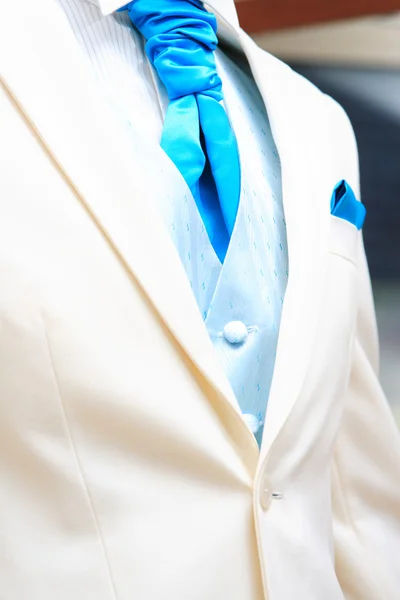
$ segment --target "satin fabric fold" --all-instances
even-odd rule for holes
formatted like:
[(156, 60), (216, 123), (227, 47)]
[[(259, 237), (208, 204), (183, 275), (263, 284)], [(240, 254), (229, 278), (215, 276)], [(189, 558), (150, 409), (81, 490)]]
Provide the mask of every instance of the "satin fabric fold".
[(215, 16), (205, 10), (202, 4), (196, 0), (135, 0), (124, 7), (136, 28), (140, 31), (146, 40), (146, 52), (166, 88), (170, 100), (165, 119), (161, 145), (181, 173), (192, 193), (213, 247), (220, 260), (224, 260), (235, 223), (240, 197), (240, 165), (237, 143), (223, 104), (222, 84), (216, 69), (214, 53), (218, 42), (216, 33), (217, 27)]
[(331, 199), (331, 211), (332, 215), (346, 220), (354, 225), (357, 229), (361, 229), (363, 226), (366, 214), (365, 206), (359, 201), (357, 199), (350, 185), (345, 180), (341, 180), (335, 187)]

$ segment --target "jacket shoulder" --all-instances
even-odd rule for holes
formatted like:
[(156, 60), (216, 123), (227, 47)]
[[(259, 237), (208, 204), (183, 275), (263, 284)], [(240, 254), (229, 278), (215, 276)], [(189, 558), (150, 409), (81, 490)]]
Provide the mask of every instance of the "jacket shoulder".
[(350, 183), (359, 198), (360, 194), (359, 169), (359, 161), (356, 137), (351, 121), (344, 108), (333, 98), (326, 94), (308, 79), (294, 70), (287, 64), (263, 50), (259, 49), (263, 60), (268, 62), (268, 67), (274, 74), (285, 95), (295, 99), (296, 104), (301, 106), (300, 110), (296, 109), (302, 120), (312, 129), (319, 125), (324, 132), (324, 141), (329, 145), (331, 154), (339, 165), (344, 178)]

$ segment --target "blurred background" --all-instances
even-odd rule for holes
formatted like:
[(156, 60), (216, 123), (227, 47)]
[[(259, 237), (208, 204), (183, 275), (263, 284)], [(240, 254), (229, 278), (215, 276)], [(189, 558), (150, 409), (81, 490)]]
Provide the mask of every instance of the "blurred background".
[(338, 101), (345, 109), (353, 124), (359, 147), (362, 197), (367, 207), (367, 216), (364, 233), (375, 298), (381, 346), (381, 380), (400, 427), (400, 0), (301, 0), (238, 0), (237, 6), (242, 27), (252, 35), (260, 46), (282, 59)]

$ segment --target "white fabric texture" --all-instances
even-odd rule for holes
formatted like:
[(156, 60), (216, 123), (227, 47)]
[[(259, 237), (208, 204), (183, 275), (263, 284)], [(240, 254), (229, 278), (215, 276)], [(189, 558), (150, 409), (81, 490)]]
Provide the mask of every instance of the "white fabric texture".
[[(243, 413), (253, 415), (260, 427), (252, 427), (260, 444), (274, 364), (283, 301), (288, 275), (288, 262), (285, 224), (282, 205), (281, 168), (264, 105), (254, 80), (219, 48), (216, 52), (217, 69), (223, 83), (224, 103), (238, 141), (241, 164), (241, 195), (237, 219), (225, 262), (221, 265), (211, 245), (192, 195), (186, 192), (183, 198), (171, 184), (167, 194), (159, 194), (159, 206), (165, 225), (174, 241), (221, 364), (230, 382)], [(133, 26), (126, 12), (103, 16), (97, 6), (85, 0), (58, 0), (107, 97), (124, 125), (157, 142), (160, 138), (163, 120), (168, 101), (165, 89), (145, 55), (143, 39)], [(241, 344), (230, 344), (222, 333), (225, 325), (235, 319), (248, 326), (250, 336)]]

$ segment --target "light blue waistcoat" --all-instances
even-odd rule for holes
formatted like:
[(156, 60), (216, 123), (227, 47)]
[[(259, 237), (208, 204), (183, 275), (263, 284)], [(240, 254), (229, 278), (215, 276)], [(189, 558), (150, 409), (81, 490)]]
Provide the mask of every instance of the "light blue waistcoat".
[(218, 71), (223, 83), (224, 103), (237, 139), (241, 161), (241, 190), (238, 214), (223, 265), (218, 259), (209, 240), (194, 199), (187, 193), (182, 203), (176, 202), (171, 207), (167, 198), (164, 200), (170, 205), (162, 213), (167, 216), (166, 225), (170, 231), (191, 284), (197, 303), (221, 364), (229, 380), (247, 422), (260, 444), (273, 371), (282, 307), (288, 276), (288, 257), (282, 199), (280, 161), (273, 139), (263, 101), (253, 80), (219, 49), (216, 53)]

